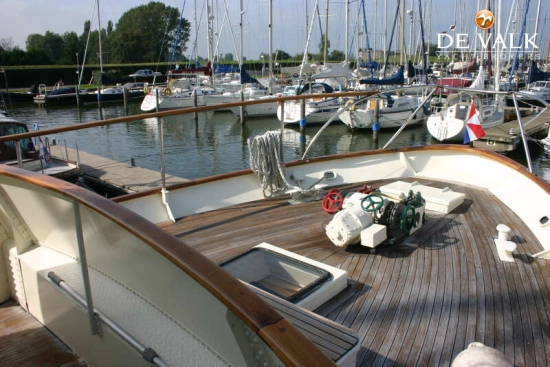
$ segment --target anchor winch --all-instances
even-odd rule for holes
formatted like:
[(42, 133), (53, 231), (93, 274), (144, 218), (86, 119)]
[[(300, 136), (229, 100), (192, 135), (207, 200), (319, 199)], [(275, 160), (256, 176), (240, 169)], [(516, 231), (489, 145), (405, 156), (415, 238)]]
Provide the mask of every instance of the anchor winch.
[(323, 208), (330, 213), (335, 213), (334, 218), (326, 225), (325, 230), (327, 235), (334, 245), (341, 247), (361, 242), (363, 246), (374, 247), (384, 242), (392, 243), (399, 239), (412, 234), (422, 227), (425, 221), (424, 217), (426, 202), (420, 192), (414, 193), (411, 189), (406, 197), (394, 197), (364, 188), (358, 192), (345, 193), (335, 189), (330, 190), (323, 200)]

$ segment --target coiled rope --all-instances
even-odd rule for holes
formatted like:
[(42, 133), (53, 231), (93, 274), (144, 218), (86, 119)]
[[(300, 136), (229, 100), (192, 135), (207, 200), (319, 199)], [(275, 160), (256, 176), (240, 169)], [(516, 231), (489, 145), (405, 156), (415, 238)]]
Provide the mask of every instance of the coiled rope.
[(248, 141), (250, 156), (250, 166), (253, 171), (258, 177), (263, 191), (264, 197), (271, 197), (275, 193), (284, 191), (291, 186), (286, 179), (283, 152), (281, 148), (281, 139), (279, 131), (269, 131), (261, 135), (256, 136)]

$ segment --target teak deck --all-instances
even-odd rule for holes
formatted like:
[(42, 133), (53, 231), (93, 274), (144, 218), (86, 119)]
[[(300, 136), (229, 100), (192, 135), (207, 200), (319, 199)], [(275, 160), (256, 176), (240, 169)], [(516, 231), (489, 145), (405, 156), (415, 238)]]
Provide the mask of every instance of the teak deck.
[[(528, 256), (542, 250), (540, 243), (513, 212), (501, 206), (497, 199), (487, 191), (440, 182), (417, 180), (422, 184), (448, 188), (466, 194), (466, 201), (449, 215), (427, 212), (427, 222), (417, 233), (396, 245), (379, 247), (373, 250), (357, 245), (340, 248), (333, 245), (325, 235), (324, 226), (332, 217), (323, 211), (318, 200), (294, 205), (285, 196), (226, 208), (180, 219), (175, 223), (164, 223), (159, 225), (219, 264), (261, 243), (265, 242), (348, 271), (348, 288), (314, 312), (357, 332), (362, 347), (357, 358), (359, 366), (448, 366), (455, 357), (472, 342), (477, 341), (501, 351), (517, 366), (541, 366), (550, 365), (550, 262)], [(0, 353), (2, 366), (87, 366), (80, 359), (12, 300), (0, 306), (0, 325), (9, 327), (0, 327)], [(511, 239), (518, 244), (514, 263), (500, 262), (493, 240), (497, 236), (496, 227), (501, 222), (511, 227)], [(369, 182), (376, 187), (386, 182)]]
[[(542, 250), (540, 243), (513, 212), (503, 207), (493, 195), (484, 190), (453, 185), (449, 183), (418, 180), (422, 184), (448, 188), (466, 194), (465, 202), (448, 215), (427, 212), (427, 222), (419, 231), (399, 244), (379, 247), (373, 250), (357, 245), (340, 248), (333, 245), (325, 234), (324, 227), (332, 217), (323, 211), (319, 201), (291, 205), (288, 196), (244, 204), (180, 219), (175, 223), (164, 223), (160, 226), (219, 264), (261, 243), (265, 242), (348, 271), (349, 287), (315, 312), (351, 329), (359, 335), (362, 347), (358, 357), (358, 365), (435, 366), (449, 365), (454, 358), (472, 342), (481, 342), (502, 352), (517, 366), (540, 366), (550, 364), (550, 264), (548, 260), (536, 259), (529, 256)], [(511, 239), (518, 244), (514, 263), (500, 262), (494, 242), (497, 235), (496, 226), (502, 222), (511, 228)], [(384, 183), (370, 183), (374, 188)]]
[(15, 301), (11, 300), (0, 304), (0, 366), (7, 367), (33, 367), (37, 366), (44, 367), (86, 367), (89, 366), (76, 355), (64, 344), (33, 317), (20, 307)]

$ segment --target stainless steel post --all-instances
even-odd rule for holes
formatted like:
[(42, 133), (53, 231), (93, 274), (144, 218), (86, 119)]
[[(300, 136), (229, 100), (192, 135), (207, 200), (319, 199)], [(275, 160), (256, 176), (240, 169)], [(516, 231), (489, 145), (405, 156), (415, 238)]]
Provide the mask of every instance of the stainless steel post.
[(99, 325), (95, 316), (94, 308), (87, 262), (82, 226), (79, 203), (75, 201), (73, 203), (73, 209), (75, 225), (75, 229), (80, 260), (82, 276), (86, 299), (86, 304), (92, 335), (96, 335), (100, 334)]

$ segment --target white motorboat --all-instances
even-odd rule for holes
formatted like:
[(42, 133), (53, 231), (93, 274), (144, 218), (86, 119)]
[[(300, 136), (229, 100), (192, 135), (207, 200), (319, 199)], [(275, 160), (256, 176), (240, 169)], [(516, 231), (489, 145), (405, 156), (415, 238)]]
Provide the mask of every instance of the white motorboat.
[[(72, 179), (76, 177), (80, 174), (80, 167), (78, 162), (68, 160), (51, 154), (50, 138), (38, 136), (33, 140), (29, 138), (24, 138), (18, 141), (12, 140), (5, 140), (0, 143), (0, 164), (13, 166), (55, 177), (62, 179)], [(0, 112), (0, 137), (5, 137), (17, 134), (28, 133), (29, 130), (27, 125)], [(20, 161), (17, 156), (17, 149), (22, 153)]]
[(530, 84), (526, 89), (520, 91), (517, 98), (518, 102), (520, 102), (522, 106), (531, 106), (546, 107), (541, 101), (542, 100), (546, 101), (546, 104), (550, 104), (550, 80), (540, 80)]

